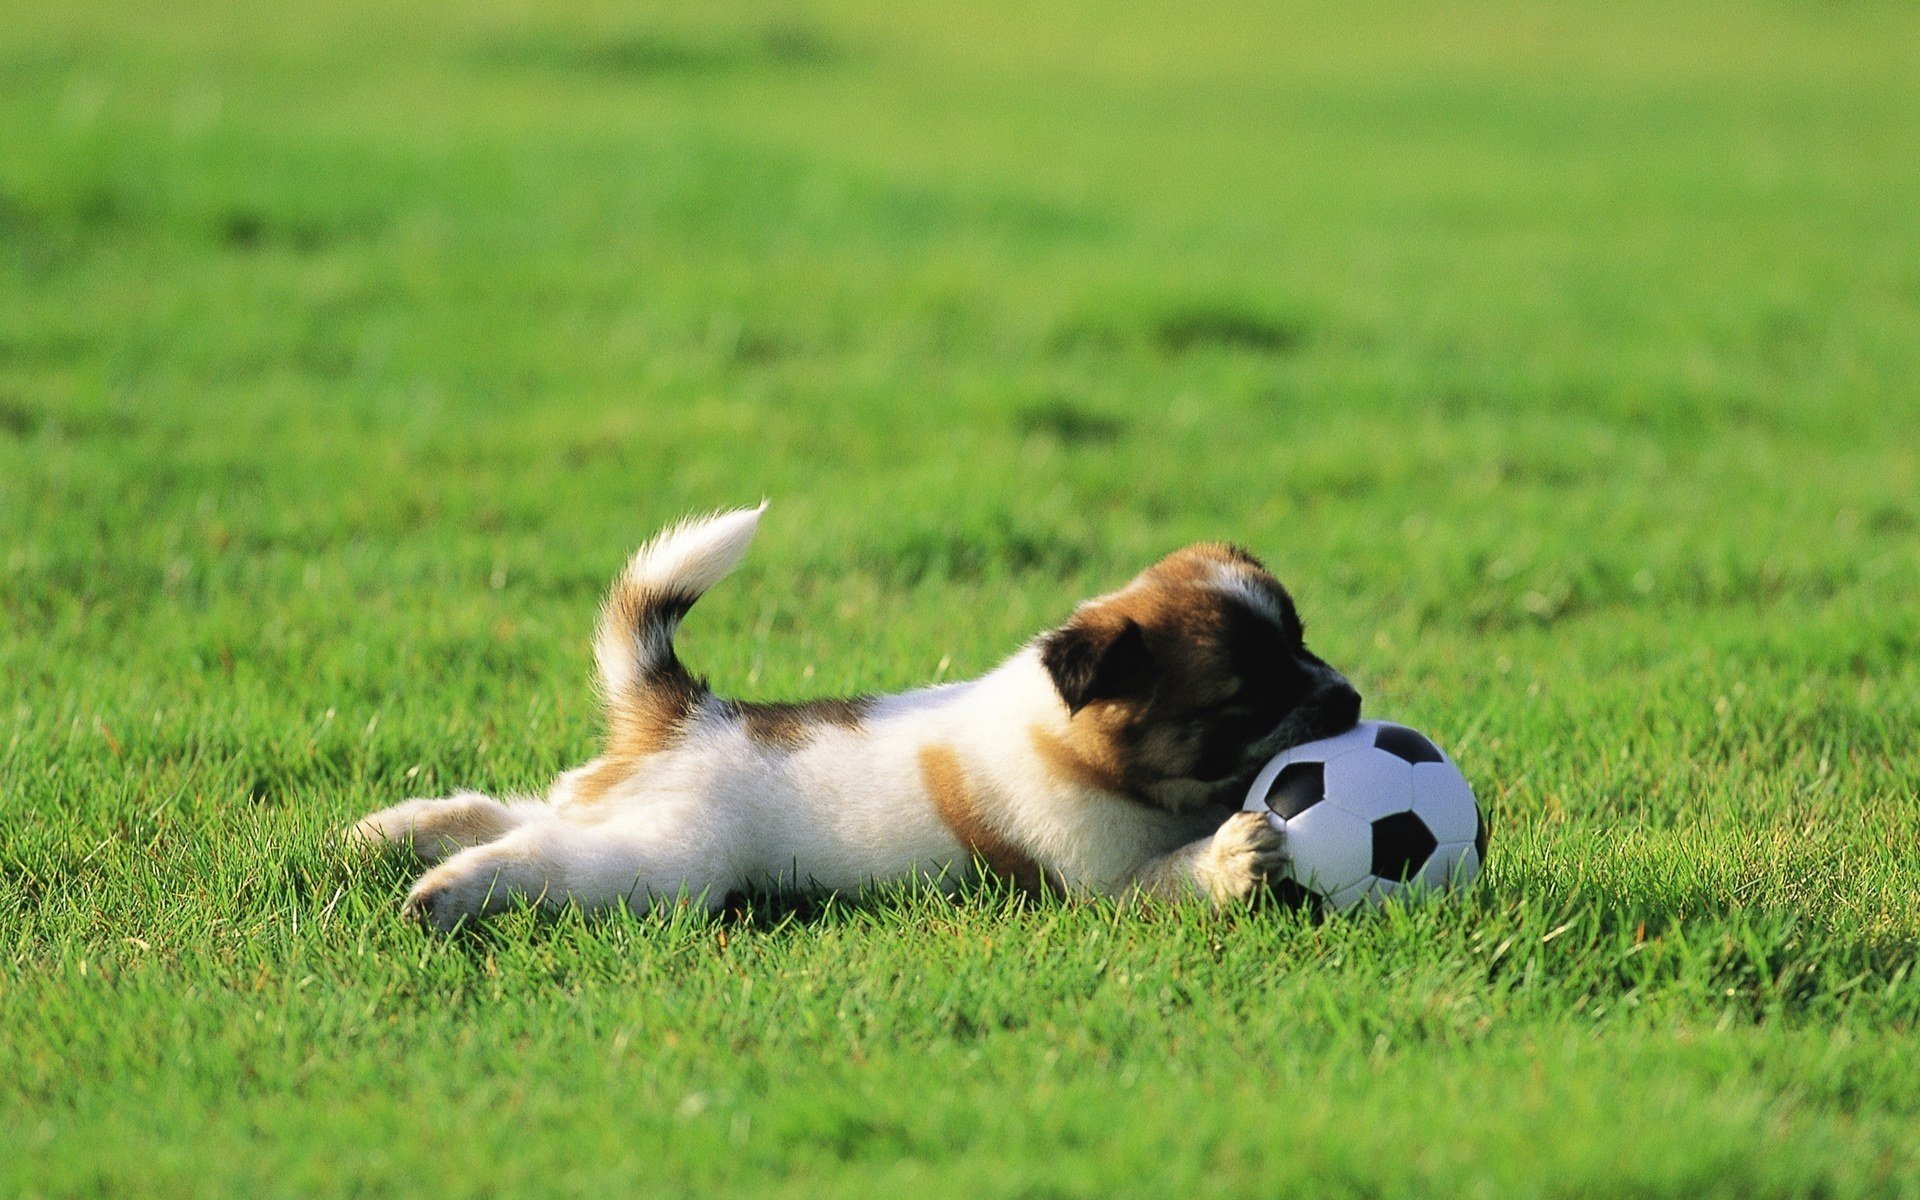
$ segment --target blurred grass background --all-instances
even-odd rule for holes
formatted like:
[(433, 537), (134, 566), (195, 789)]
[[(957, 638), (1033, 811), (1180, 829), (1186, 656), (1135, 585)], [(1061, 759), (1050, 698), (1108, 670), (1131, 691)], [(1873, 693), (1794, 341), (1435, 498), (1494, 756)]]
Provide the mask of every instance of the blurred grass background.
[[(645, 1186), (655, 1193), (1088, 1195), (1310, 1189), (1317, 1194), (1879, 1194), (1915, 1191), (1914, 967), (1920, 549), (1920, 13), (1899, 3), (1006, 5), (142, 4), (94, 0), (11, 12), (0, 26), (0, 1051), (0, 1181), (12, 1194), (233, 1194), (277, 1178), (290, 1189), (479, 1195)], [(403, 793), (536, 788), (594, 745), (585, 645), (599, 589), (627, 551), (661, 521), (770, 494), (776, 505), (744, 573), (701, 605), (685, 649), (723, 690), (763, 698), (884, 689), (970, 674), (1182, 540), (1229, 536), (1264, 555), (1297, 592), (1317, 646), (1389, 714), (1437, 732), (1498, 814), (1493, 865), (1474, 904), (1353, 924), (908, 897), (738, 925), (513, 920), (446, 945), (397, 925), (398, 868), (343, 862), (324, 832)]]

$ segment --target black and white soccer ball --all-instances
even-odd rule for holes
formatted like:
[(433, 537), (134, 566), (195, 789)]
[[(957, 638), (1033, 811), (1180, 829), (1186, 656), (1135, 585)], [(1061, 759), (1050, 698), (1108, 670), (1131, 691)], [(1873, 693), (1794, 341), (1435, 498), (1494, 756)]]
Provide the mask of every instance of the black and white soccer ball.
[(1346, 910), (1363, 903), (1377, 905), (1396, 895), (1429, 894), (1465, 887), (1478, 875), (1486, 855), (1486, 825), (1467, 780), (1450, 758), (1423, 735), (1407, 727), (1384, 722), (1363, 722), (1342, 735), (1290, 748), (1272, 759), (1255, 779), (1244, 808), (1262, 812), (1287, 835), (1292, 885), (1332, 910)]

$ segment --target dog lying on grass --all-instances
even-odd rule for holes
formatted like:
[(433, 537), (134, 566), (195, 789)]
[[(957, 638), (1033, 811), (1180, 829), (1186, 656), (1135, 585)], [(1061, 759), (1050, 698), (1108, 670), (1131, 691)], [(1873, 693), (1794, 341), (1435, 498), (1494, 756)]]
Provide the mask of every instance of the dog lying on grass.
[(1254, 772), (1280, 749), (1343, 731), (1357, 720), (1361, 698), (1342, 676), (1307, 650), (1293, 599), (1253, 556), (1226, 544), (1196, 544), (1169, 555), (1117, 591), (1094, 599), (980, 679), (885, 696), (788, 704), (741, 703), (717, 697), (677, 659), (673, 635), (693, 603), (743, 558), (766, 505), (679, 524), (644, 545), (611, 587), (594, 644), (608, 732), (602, 755), (560, 776), (545, 797), (499, 800), (474, 792), (408, 801), (367, 816), (348, 832), (356, 840), (405, 844), (432, 866), (409, 891), (404, 912), (442, 930), (522, 901), (641, 911), (685, 897), (718, 909), (729, 894), (753, 888), (837, 891), (915, 875), (954, 885), (980, 867), (1034, 888), (1244, 901), (1261, 889), (1285, 861), (1284, 839), (1258, 814), (1236, 811)]

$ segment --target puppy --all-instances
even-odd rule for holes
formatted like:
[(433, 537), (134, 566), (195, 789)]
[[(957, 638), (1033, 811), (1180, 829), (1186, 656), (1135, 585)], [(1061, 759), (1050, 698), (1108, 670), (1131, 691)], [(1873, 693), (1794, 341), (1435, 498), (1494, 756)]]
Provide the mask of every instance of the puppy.
[(594, 646), (608, 732), (601, 756), (560, 776), (544, 797), (503, 801), (473, 792), (403, 803), (368, 816), (348, 832), (357, 840), (406, 844), (432, 866), (411, 889), (404, 911), (442, 930), (522, 901), (641, 911), (683, 898), (715, 908), (743, 888), (842, 890), (916, 875), (949, 887), (982, 868), (1034, 889), (1246, 901), (1285, 861), (1284, 839), (1258, 814), (1236, 812), (1253, 774), (1278, 750), (1350, 728), (1362, 703), (1350, 683), (1307, 649), (1291, 597), (1251, 554), (1224, 544), (1197, 544), (1170, 554), (1118, 591), (1093, 599), (980, 679), (885, 696), (788, 704), (747, 704), (717, 697), (677, 659), (673, 636), (692, 604), (742, 559), (766, 505), (679, 524), (637, 552), (607, 597)]

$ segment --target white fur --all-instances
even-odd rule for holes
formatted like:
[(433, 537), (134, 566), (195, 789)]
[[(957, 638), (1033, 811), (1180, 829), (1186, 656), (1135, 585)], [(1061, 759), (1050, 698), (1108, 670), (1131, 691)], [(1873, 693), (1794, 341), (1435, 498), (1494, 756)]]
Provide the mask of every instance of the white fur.
[[(924, 776), (922, 750), (940, 746), (955, 755), (981, 819), (1071, 889), (1111, 894), (1135, 887), (1170, 895), (1193, 891), (1223, 899), (1247, 896), (1284, 850), (1270, 826), (1167, 812), (1064, 778), (1039, 757), (1033, 730), (1065, 735), (1071, 718), (1031, 645), (982, 678), (879, 698), (856, 727), (822, 724), (794, 746), (757, 741), (718, 701), (708, 700), (675, 743), (643, 759), (614, 789), (584, 798), (581, 787), (600, 760), (560, 776), (542, 802), (499, 806), (499, 836), (461, 849), (423, 876), (409, 895), (409, 910), (441, 927), (500, 909), (516, 896), (592, 909), (620, 905), (643, 912), (658, 901), (684, 897), (717, 907), (729, 892), (757, 886), (840, 891), (916, 876), (951, 886), (973, 869), (973, 851), (943, 822)], [(647, 545), (627, 568), (626, 579), (654, 590), (695, 593), (733, 568), (752, 537), (764, 505), (676, 527)], [(462, 840), (434, 829), (435, 804), (471, 817), (477, 796), (469, 792), (443, 801), (411, 801), (368, 818), (352, 831), (363, 839), (405, 841), (424, 853)], [(603, 629), (596, 649), (602, 676), (612, 688), (635, 684), (634, 647)]]
[(1214, 569), (1212, 584), (1221, 591), (1231, 595), (1276, 624), (1282, 620), (1282, 613), (1270, 594), (1252, 583), (1244, 568), (1229, 564), (1221, 564)]

